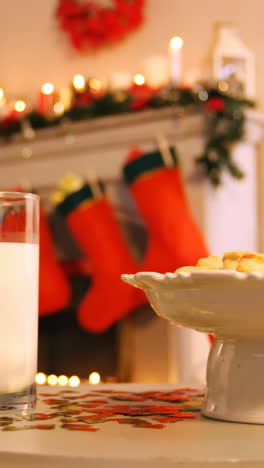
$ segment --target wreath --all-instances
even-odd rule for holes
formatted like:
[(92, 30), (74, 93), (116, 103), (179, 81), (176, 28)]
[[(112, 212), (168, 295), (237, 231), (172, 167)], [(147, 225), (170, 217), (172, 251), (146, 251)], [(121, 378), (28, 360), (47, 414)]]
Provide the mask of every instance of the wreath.
[(96, 49), (108, 44), (112, 44), (121, 40), (128, 34), (140, 26), (143, 21), (144, 0), (108, 0), (107, 6), (102, 4), (102, 0), (98, 1), (80, 0), (60, 0), (56, 11), (56, 15), (60, 28), (68, 35), (72, 45), (75, 49), (81, 52), (89, 48)]

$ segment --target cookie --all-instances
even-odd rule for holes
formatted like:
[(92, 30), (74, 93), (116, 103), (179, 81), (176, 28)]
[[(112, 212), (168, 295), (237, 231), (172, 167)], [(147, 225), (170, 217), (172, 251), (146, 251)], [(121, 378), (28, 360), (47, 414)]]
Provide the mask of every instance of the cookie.
[(175, 273), (184, 272), (191, 272), (196, 271), (202, 269), (196, 266), (186, 266), (185, 267), (177, 268), (179, 269), (175, 270)]
[(202, 258), (198, 260), (197, 264), (197, 268), (198, 267), (205, 269), (222, 269), (223, 267), (223, 261), (221, 257), (219, 256), (211, 256), (203, 258)]
[(224, 269), (237, 270), (238, 265), (241, 258), (242, 257), (246, 255), (255, 255), (250, 252), (244, 251), (235, 251), (231, 252), (227, 252), (224, 254), (223, 261), (223, 267)]
[(246, 254), (240, 258), (237, 268), (237, 271), (242, 272), (264, 272), (264, 254)]

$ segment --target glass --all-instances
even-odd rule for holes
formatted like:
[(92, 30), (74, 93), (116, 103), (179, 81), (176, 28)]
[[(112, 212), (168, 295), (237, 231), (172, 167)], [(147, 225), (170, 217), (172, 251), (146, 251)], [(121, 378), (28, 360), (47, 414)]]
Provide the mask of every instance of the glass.
[(38, 320), (38, 289), (39, 267), (39, 199), (38, 195), (10, 192), (0, 192), (0, 410), (29, 410), (34, 408), (36, 399), (35, 379), (37, 366)]

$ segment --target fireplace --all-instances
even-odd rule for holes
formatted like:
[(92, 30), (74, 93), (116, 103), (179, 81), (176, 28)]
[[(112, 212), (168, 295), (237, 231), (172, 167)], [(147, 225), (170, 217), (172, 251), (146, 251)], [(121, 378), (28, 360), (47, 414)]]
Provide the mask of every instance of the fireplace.
[[(202, 230), (210, 251), (217, 254), (229, 250), (258, 250), (259, 223), (257, 201), (256, 144), (262, 138), (263, 122), (259, 115), (253, 112), (248, 114), (247, 131), (245, 139), (234, 147), (233, 156), (247, 176), (240, 182), (224, 175), (223, 185), (216, 190), (198, 176), (193, 159), (203, 150), (204, 121), (201, 115), (189, 113), (179, 115), (177, 109), (162, 109), (142, 112), (134, 115), (106, 117), (90, 122), (75, 123), (62, 129), (50, 129), (39, 132), (36, 139), (28, 142), (18, 137), (0, 148), (0, 181), (2, 190), (26, 180), (39, 192), (48, 212), (52, 212), (49, 197), (59, 179), (71, 171), (85, 177), (88, 168), (93, 168), (106, 184), (109, 197), (113, 204), (133, 254), (139, 258), (143, 255), (146, 244), (146, 234), (144, 225), (121, 178), (121, 169), (126, 154), (131, 145), (137, 144), (145, 151), (157, 148), (157, 137), (162, 134), (170, 144), (177, 148), (188, 198), (195, 220)], [(206, 362), (210, 344), (205, 335), (171, 326), (154, 315), (149, 308), (123, 320), (101, 336), (91, 335), (80, 329), (76, 321), (76, 305), (89, 285), (90, 277), (72, 278), (75, 295), (71, 308), (56, 315), (40, 321), (39, 371), (57, 374), (75, 375), (85, 378), (93, 371), (101, 373), (104, 379), (151, 382), (180, 381), (199, 383), (204, 382)], [(61, 259), (64, 255), (58, 231), (51, 216), (51, 223)], [(250, 229), (244, 229), (245, 216)]]

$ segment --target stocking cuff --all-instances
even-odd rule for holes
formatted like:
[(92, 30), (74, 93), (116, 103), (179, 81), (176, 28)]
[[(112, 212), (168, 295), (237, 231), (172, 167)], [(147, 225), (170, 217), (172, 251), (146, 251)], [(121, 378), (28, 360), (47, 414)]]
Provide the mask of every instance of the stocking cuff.
[[(83, 203), (87, 201), (90, 201), (98, 199), (97, 198), (92, 190), (91, 186), (87, 184), (86, 184), (79, 190), (75, 192), (69, 194), (57, 207), (57, 208), (59, 212), (62, 216), (66, 217)], [(98, 184), (101, 190), (102, 194), (104, 193), (104, 188), (103, 183), (98, 181)]]
[[(137, 158), (126, 164), (123, 169), (124, 178), (127, 184), (133, 183), (136, 179), (142, 175), (144, 175), (160, 168), (168, 167), (164, 161), (160, 151), (156, 151), (143, 154)], [(174, 166), (178, 165), (178, 158), (176, 153), (175, 148), (171, 147), (169, 150), (171, 154), (171, 161)]]

